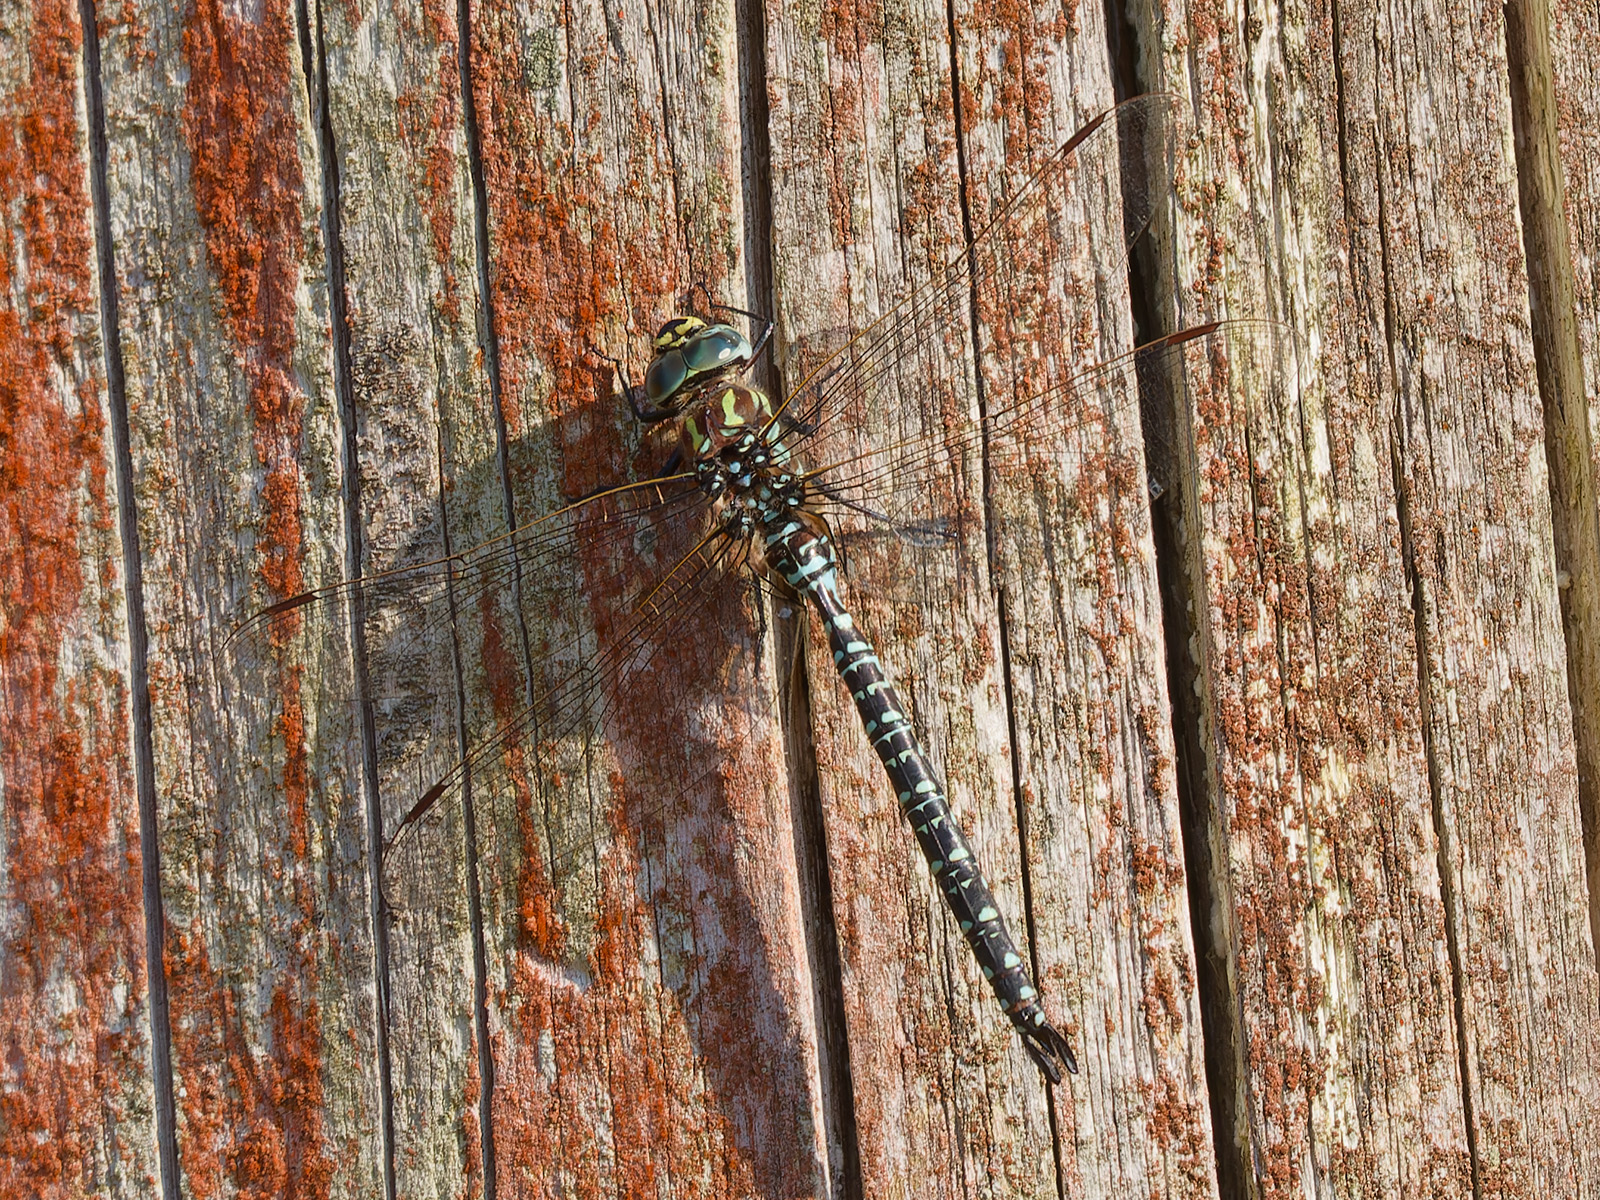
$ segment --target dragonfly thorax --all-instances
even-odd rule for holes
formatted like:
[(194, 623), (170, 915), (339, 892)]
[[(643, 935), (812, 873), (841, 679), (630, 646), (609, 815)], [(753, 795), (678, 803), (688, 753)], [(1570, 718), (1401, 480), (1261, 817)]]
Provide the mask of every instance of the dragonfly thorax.
[(680, 454), (692, 465), (700, 490), (713, 502), (716, 520), (730, 533), (744, 537), (785, 516), (804, 502), (803, 483), (793, 467), (769, 398), (756, 389), (721, 381), (697, 390), (678, 418)]

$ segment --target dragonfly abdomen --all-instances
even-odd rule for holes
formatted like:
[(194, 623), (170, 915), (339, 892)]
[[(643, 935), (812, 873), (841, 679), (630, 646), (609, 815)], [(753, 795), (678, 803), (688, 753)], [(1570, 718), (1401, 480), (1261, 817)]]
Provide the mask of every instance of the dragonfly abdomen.
[(936, 882), (984, 974), (1036, 1064), (1052, 1082), (1060, 1081), (1059, 1064), (1076, 1073), (1076, 1061), (1066, 1039), (1048, 1022), (1030, 976), (939, 781), (871, 642), (857, 626), (839, 591), (837, 567), (825, 521), (805, 509), (786, 515), (765, 532), (766, 563), (794, 589), (808, 597), (824, 622), (837, 671), (853, 697), (866, 732), (887, 773)]

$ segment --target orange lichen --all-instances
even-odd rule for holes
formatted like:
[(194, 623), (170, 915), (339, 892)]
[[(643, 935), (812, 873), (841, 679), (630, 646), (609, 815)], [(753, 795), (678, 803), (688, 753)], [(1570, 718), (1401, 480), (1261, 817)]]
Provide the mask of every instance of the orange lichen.
[(264, 1060), (250, 1048), (231, 985), (211, 964), (199, 930), (171, 930), (167, 965), (172, 991), (175, 1073), (182, 1082), (182, 1163), (189, 1192), (202, 1200), (230, 1193), (253, 1200), (286, 1197), (305, 1200), (327, 1196), (335, 1167), (321, 1126), (323, 1095), (318, 1010), (315, 1001), (289, 995), (287, 983), (274, 988), (266, 1016), (274, 1053)]
[(267, 3), (257, 23), (224, 13), (220, 0), (197, 0), (185, 28), (184, 52), (190, 73), (184, 112), (184, 130), (193, 159), (193, 196), (225, 320), (234, 339), (249, 386), (257, 456), (265, 471), (261, 575), (273, 594), (282, 598), (302, 590), (298, 460), (304, 398), (293, 376), (303, 186), (291, 81), (293, 32), (285, 2)]
[(418, 194), (427, 213), (435, 260), (443, 275), (442, 292), (434, 299), (449, 321), (460, 321), (462, 302), (461, 283), (454, 271), (453, 251), (458, 213), (461, 164), (455, 148), (461, 129), (459, 90), (458, 36), (455, 6), (445, 0), (426, 0), (420, 7), (420, 20), (411, 21), (411, 13), (402, 7), (394, 12), (405, 36), (415, 35), (416, 45), (432, 48), (431, 76), (415, 87), (402, 90), (395, 100), (401, 141), (411, 149), (412, 161), (420, 171)]
[[(292, 58), (295, 32), (287, 3), (269, 1), (253, 20), (212, 0), (197, 0), (185, 26), (183, 48), (189, 75), (182, 124), (191, 155), (193, 197), (223, 318), (248, 388), (254, 450), (263, 475), (257, 570), (271, 597), (284, 597), (302, 590), (303, 541), (300, 464), (304, 397), (294, 375), (303, 196)], [(181, 1083), (182, 1167), (195, 1195), (326, 1196), (333, 1176), (333, 1159), (324, 1129), (315, 893), (308, 871), (310, 774), (299, 665), (286, 661), (278, 684), (276, 734), (284, 749), (283, 796), (288, 862), (281, 867), (296, 914), (283, 936), (289, 961), (261, 1019), (267, 1046), (258, 1049), (231, 980), (211, 968), (202, 929), (175, 932), (168, 953), (173, 979), (174, 1063)]]
[(6, 371), (0, 383), (0, 769), (7, 918), (0, 959), (0, 1194), (59, 1197), (107, 1189), (110, 1172), (136, 1177), (153, 1170), (153, 1155), (143, 1152), (153, 1132), (127, 1109), (149, 1099), (140, 855), (126, 731), (129, 718), (126, 682), (99, 660), (97, 646), (122, 636), (116, 573), (87, 566), (116, 558), (99, 366), (85, 134), (77, 122), (81, 36), (75, 4), (45, 1), (30, 8), (22, 77), (8, 77), (0, 101), (0, 193), (8, 218), (0, 230), (0, 345)]

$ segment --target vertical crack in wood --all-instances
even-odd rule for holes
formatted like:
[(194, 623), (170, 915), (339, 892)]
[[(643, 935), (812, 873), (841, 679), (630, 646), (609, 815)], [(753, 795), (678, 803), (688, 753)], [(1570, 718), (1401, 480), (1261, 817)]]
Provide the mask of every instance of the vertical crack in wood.
[[(1370, 184), (1377, 201), (1380, 263), (1384, 300), (1383, 331), (1386, 364), (1395, 392), (1395, 407), (1391, 425), (1389, 450), (1403, 567), (1406, 574), (1412, 612), (1416, 656), (1420, 727), (1424, 747), (1447, 955), (1451, 976), (1452, 1011), (1456, 1042), (1458, 1077), (1474, 1199), (1482, 1197), (1482, 1178), (1465, 1011), (1466, 985), (1460, 947), (1461, 895), (1455, 869), (1456, 852), (1453, 831), (1445, 813), (1433, 701), (1433, 649), (1425, 577), (1420, 561), (1407, 464), (1411, 453), (1403, 384), (1395, 351), (1399, 326), (1390, 241), (1388, 181), (1381, 169)], [(1348, 159), (1341, 159), (1340, 188), (1347, 197), (1362, 185), (1348, 174)], [(1380, 35), (1374, 28), (1373, 59), (1382, 59)], [(1347, 111), (1341, 88), (1338, 119), (1342, 132)], [(1383, 96), (1373, 96), (1373, 112), (1384, 113)], [(1388, 161), (1380, 145), (1376, 161)], [(1419, 399), (1426, 409), (1426, 394)]]
[(180, 1189), (177, 1157), (175, 1103), (172, 1068), (170, 1003), (163, 948), (165, 937), (148, 664), (148, 638), (143, 599), (143, 581), (137, 502), (134, 488), (126, 378), (120, 335), (119, 297), (109, 205), (108, 158), (97, 14), (93, 0), (79, 0), (96, 267), (99, 287), (99, 311), (113, 449), (113, 461), (129, 645), (130, 742), (138, 811), (145, 932), (145, 968), (149, 1007), (149, 1036), (162, 1200), (178, 1200)]
[[(775, 631), (775, 658), (781, 690), (780, 708), (808, 964), (815, 1010), (819, 1087), (829, 1158), (830, 1194), (838, 1200), (861, 1200), (865, 1196), (843, 979), (824, 817), (815, 752), (804, 632), (806, 613), (797, 604), (790, 619), (779, 619), (773, 608), (779, 599), (767, 600)], [(734, 0), (740, 106), (746, 308), (775, 321), (777, 315), (774, 279), (771, 156), (763, 0)], [(785, 392), (773, 349), (753, 367), (752, 380), (757, 387), (776, 398)]]
[[(474, 1005), (475, 1048), (482, 1077), (479, 1099), (484, 1200), (494, 1200), (496, 1183), (492, 1153), (492, 1133), (488, 1124), (492, 1107), (493, 1062), (487, 1034), (487, 953), (483, 932), (481, 887), (477, 867), (479, 861), (471, 764), (462, 771), (462, 803), (469, 916), (473, 937)], [(464, 761), (469, 751), (465, 681), (457, 619), (458, 613), (453, 573), (446, 575), (447, 604), (450, 617), (451, 660), (453, 673), (457, 744)], [(445, 558), (449, 559), (454, 553), (449, 527), (444, 456), (441, 444), (437, 460), (439, 512)]]
[(783, 733), (794, 827), (794, 840), (814, 1004), (817, 1011), (818, 1070), (828, 1146), (832, 1196), (844, 1200), (862, 1200), (865, 1193), (855, 1112), (855, 1101), (838, 934), (834, 919), (833, 892), (818, 773), (811, 734), (812, 722), (802, 609), (796, 607), (792, 618), (776, 622), (776, 658), (782, 686)]
[[(457, 0), (457, 37), (460, 101), (472, 189), (474, 247), (479, 304), (479, 333), (489, 385), (495, 428), (497, 462), (507, 529), (517, 528), (508, 434), (503, 403), (502, 375), (489, 266), (489, 206), (471, 65), (472, 51), (471, 0)], [(488, 971), (474, 809), (469, 775), (463, 789), (469, 917), (473, 950), (474, 1040), (479, 1076), (478, 1111), (484, 1200), (495, 1200), (497, 1186), (493, 1115), (495, 1069), (488, 1027)], [(530, 637), (523, 605), (520, 557), (513, 552), (511, 582), (528, 708), (532, 712), (537, 698)], [(452, 619), (452, 656), (458, 707), (458, 739), (464, 756), (466, 749), (464, 678)], [(439, 489), (441, 522), (447, 555), (450, 541), (441, 440)], [(453, 617), (455, 601), (452, 585), (449, 603)]]
[[(1207, 610), (1197, 547), (1186, 544), (1182, 513), (1194, 510), (1195, 481), (1185, 473), (1180, 455), (1183, 393), (1178, 379), (1151, 378), (1142, 373), (1139, 380), (1141, 425), (1147, 468), (1166, 490), (1151, 507), (1152, 539), (1155, 547), (1184, 869), (1194, 949), (1204, 1068), (1212, 1128), (1212, 1147), (1219, 1193), (1230, 1198), (1258, 1195), (1249, 1122), (1249, 1087), (1228, 862), (1228, 830), (1206, 750), (1205, 668), (1190, 647), (1204, 654), (1210, 642), (1193, 615)], [(1162, 250), (1174, 239), (1173, 213), (1164, 205), (1151, 213), (1148, 232), (1133, 245), (1127, 264), (1135, 344), (1143, 344), (1177, 331), (1171, 258)], [(1159, 13), (1138, 0), (1105, 0), (1107, 38), (1116, 98), (1119, 102), (1148, 91), (1156, 84), (1141, 71), (1141, 46), (1158, 44)]]
[[(744, 257), (746, 284), (746, 307), (773, 320), (777, 319), (774, 286), (770, 121), (765, 54), (765, 23), (761, 0), (734, 0), (739, 80), (744, 228)], [(773, 350), (756, 363), (751, 374), (756, 385), (770, 395), (780, 396), (781, 381)]]
[[(1459, 1080), (1474, 1199), (1482, 1197), (1480, 1162), (1466, 1028), (1464, 975), (1457, 926), (1460, 902), (1459, 887), (1454, 868), (1455, 851), (1453, 834), (1445, 815), (1436, 742), (1430, 680), (1432, 650), (1425, 584), (1414, 539), (1414, 527), (1405, 469), (1406, 443), (1403, 420), (1397, 416), (1390, 451), (1403, 560), (1408, 578), (1417, 651), (1419, 702), (1422, 732), (1428, 769), (1431, 817), (1434, 829), (1448, 962), (1450, 966), (1453, 1013), (1456, 1035)], [(1380, 218), (1380, 229), (1388, 229), (1387, 221)]]
[[(341, 456), (346, 576), (353, 579), (362, 575), (361, 484), (341, 215), (341, 185), (328, 91), (326, 53), (321, 6), (316, 3), (314, 32), (310, 0), (296, 0), (296, 24), (322, 175), (322, 228), (327, 265), (334, 384), (342, 433)], [(365, 614), (360, 591), (351, 592), (350, 631), (356, 696), (360, 714), (363, 798), (366, 818), (369, 915), (374, 942), (374, 978), (377, 996), (375, 1028), (381, 1123), (379, 1135), (385, 1197), (395, 1200), (393, 1073), (389, 1039), (390, 952), (382, 887), (383, 823), (378, 787), (377, 746), (364, 628)]]
[(1550, 12), (1547, 0), (1511, 0), (1504, 8), (1515, 154), (1530, 298), (1531, 331), (1543, 410), (1556, 567), (1562, 581), (1559, 591), (1578, 778), (1592, 943), (1600, 949), (1600, 730), (1595, 723), (1600, 717), (1600, 526), (1576, 310), (1574, 273), (1568, 229), (1551, 50)]
[[(1030, 975), (1035, 982), (1041, 978), (1032, 878), (1030, 868), (1026, 793), (1021, 773), (1023, 758), (1014, 683), (1009, 611), (999, 554), (994, 472), (989, 432), (988, 401), (983, 373), (978, 281), (970, 276), (967, 297), (973, 357), (973, 374), (980, 425), (979, 452), (985, 535), (985, 551), (990, 587), (997, 600), (1000, 665), (1007, 734), (1008, 767), (1011, 778), (1023, 915)], [(976, 238), (969, 194), (970, 179), (955, 0), (946, 0), (951, 103), (957, 166), (957, 195), (960, 208), (964, 253), (973, 255)], [(1045, 1096), (1051, 1139), (1051, 1149), (1058, 1195), (1066, 1196), (1066, 1166), (1063, 1160), (1057, 1105), (1053, 1090), (1046, 1085)]]

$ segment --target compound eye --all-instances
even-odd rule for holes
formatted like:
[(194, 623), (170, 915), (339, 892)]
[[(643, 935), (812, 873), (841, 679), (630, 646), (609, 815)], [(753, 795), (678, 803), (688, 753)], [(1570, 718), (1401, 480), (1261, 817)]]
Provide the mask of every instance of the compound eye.
[(646, 397), (655, 405), (659, 407), (681, 387), (688, 375), (681, 351), (673, 350), (657, 357), (648, 370), (645, 382)]
[(737, 362), (746, 361), (750, 358), (750, 348), (746, 339), (734, 329), (724, 326), (717, 326), (699, 334), (683, 350), (690, 372), (697, 374), (727, 367)]
[(737, 362), (748, 362), (750, 355), (750, 345), (741, 333), (723, 325), (711, 328), (683, 348), (683, 355), (688, 361), (691, 373), (698, 374), (704, 371), (716, 371)]

